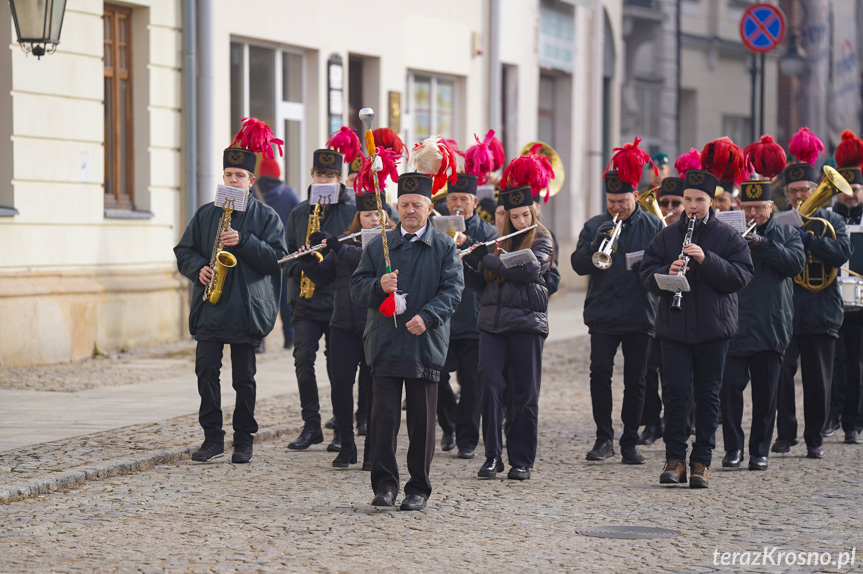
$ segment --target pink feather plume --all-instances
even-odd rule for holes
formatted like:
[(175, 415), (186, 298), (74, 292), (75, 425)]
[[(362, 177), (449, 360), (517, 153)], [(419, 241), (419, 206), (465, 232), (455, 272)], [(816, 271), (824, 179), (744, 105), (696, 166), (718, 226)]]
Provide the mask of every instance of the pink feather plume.
[(603, 178), (611, 167), (618, 172), (619, 179), (630, 184), (633, 188), (637, 188), (642, 177), (644, 165), (648, 163), (653, 167), (654, 172), (658, 177), (658, 169), (655, 165), (647, 152), (643, 149), (638, 147), (641, 140), (641, 138), (636, 137), (632, 143), (627, 142), (624, 146), (612, 149), (614, 153), (603, 174)]
[(784, 149), (774, 141), (773, 137), (769, 135), (762, 135), (759, 142), (754, 142), (750, 144), (744, 149), (745, 161), (745, 170), (750, 173), (753, 171), (770, 180), (777, 176), (784, 170), (786, 163), (786, 155)]
[(721, 181), (739, 181), (744, 163), (744, 151), (728, 137), (722, 137), (708, 143), (701, 152), (702, 168), (714, 175)]
[[(497, 169), (496, 164), (497, 164), (495, 154), (490, 145), (493, 140), (498, 141), (494, 137), (494, 131), (490, 129), (482, 142), (474, 133), (477, 144), (469, 147), (465, 155), (465, 172), (476, 176), (480, 185), (487, 183), (491, 172)], [(502, 145), (500, 151), (502, 155)]]
[(501, 181), (501, 189), (530, 185), (533, 196), (537, 196), (544, 187), (546, 190), (544, 202), (548, 202), (550, 192), (549, 187), (549, 181), (554, 178), (553, 168), (549, 159), (545, 156), (538, 153), (543, 145), (538, 143), (532, 147), (527, 155), (523, 155), (513, 159), (504, 171)]
[[(505, 154), (503, 146), (499, 139), (492, 135), (491, 139), (488, 144), (488, 146), (491, 150), (494, 157), (494, 166), (493, 171), (500, 169), (505, 165)], [(493, 134), (493, 130), (490, 130), (489, 134)], [(486, 140), (489, 137), (487, 133)]]
[(251, 151), (255, 153), (260, 153), (267, 158), (274, 159), (274, 154), (271, 146), (276, 145), (279, 150), (279, 155), (283, 156), (282, 146), (284, 143), (281, 139), (276, 139), (272, 131), (266, 123), (255, 118), (248, 117), (242, 119), (243, 125), (234, 137), (231, 147), (240, 147)]
[(456, 154), (462, 157), (465, 157), (465, 153), (460, 150), (457, 143), (455, 139), (441, 139), (441, 142), (445, 145), (452, 151)]
[(416, 144), (411, 152), (411, 164), (416, 171), (428, 175), (433, 178), (432, 189), (432, 194), (436, 194), (449, 181), (455, 183), (457, 176), (457, 158), (453, 150), (440, 140), (440, 136), (432, 136)]
[(674, 165), (680, 177), (684, 179), (686, 171), (690, 169), (701, 169), (701, 152), (695, 148), (690, 148), (689, 152), (687, 152), (679, 156)]
[[(381, 159), (383, 168), (378, 174), (379, 182), (382, 192), (385, 188), (387, 179), (395, 183), (398, 179), (397, 165), (401, 157), (398, 153), (382, 146), (377, 146), (377, 154)], [(362, 166), (355, 179), (353, 184), (355, 193), (361, 194), (366, 193), (375, 193), (374, 176), (372, 170), (372, 162), (364, 157), (362, 157)]]
[(361, 144), (359, 138), (352, 128), (343, 125), (339, 130), (333, 133), (327, 141), (327, 147), (337, 151), (344, 156), (344, 162), (349, 164), (353, 162), (361, 150)]
[(822, 141), (806, 127), (802, 127), (791, 138), (789, 142), (789, 150), (799, 161), (814, 165), (819, 156), (825, 149)]

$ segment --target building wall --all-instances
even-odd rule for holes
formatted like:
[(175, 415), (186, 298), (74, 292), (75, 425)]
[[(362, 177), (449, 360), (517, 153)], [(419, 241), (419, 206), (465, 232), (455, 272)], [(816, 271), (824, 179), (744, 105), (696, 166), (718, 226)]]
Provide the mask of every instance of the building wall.
[(176, 273), (172, 249), (178, 237), (180, 173), (180, 4), (173, 0), (138, 0), (122, 3), (132, 8), (132, 55), (136, 209), (144, 219), (108, 218), (104, 208), (103, 3), (95, 0), (69, 0), (57, 53), (38, 59), (24, 54), (15, 43), (8, 3), (0, 4), (0, 18), (6, 18), (7, 49), (0, 53), (0, 72), (12, 89), (0, 92), (0, 110), (10, 109), (13, 122), (0, 124), (0, 141), (11, 141), (10, 154), (0, 157), (0, 173), (9, 175), (0, 182), (0, 206), (7, 208), (0, 220), (0, 241), (5, 247), (0, 272), (0, 366), (65, 361), (142, 344), (179, 339), (184, 330), (181, 318), (186, 288)]

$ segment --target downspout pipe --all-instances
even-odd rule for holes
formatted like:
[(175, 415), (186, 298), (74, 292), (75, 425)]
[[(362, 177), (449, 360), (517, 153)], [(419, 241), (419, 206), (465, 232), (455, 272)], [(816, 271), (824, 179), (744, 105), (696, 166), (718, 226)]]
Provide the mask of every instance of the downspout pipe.
[(493, 129), (497, 134), (501, 133), (502, 118), (501, 114), (502, 100), (502, 70), (500, 56), (500, 36), (501, 0), (490, 0), (489, 5), (490, 24), (489, 29), (489, 92), (488, 123), (489, 129)]
[(196, 39), (195, 18), (196, 0), (183, 0), (182, 5), (183, 39), (182, 55), (183, 77), (183, 99), (182, 103), (183, 115), (183, 137), (184, 164), (187, 168), (183, 170), (184, 212), (185, 228), (191, 220), (196, 210), (197, 204), (197, 180), (196, 97)]
[(197, 121), (197, 137), (202, 149), (197, 158), (197, 206), (200, 207), (214, 199), (217, 170), (212, 151), (212, 142), (214, 142), (213, 116), (214, 70), (213, 37), (213, 2), (204, 1), (197, 4), (196, 11), (198, 68), (197, 105), (196, 109)]

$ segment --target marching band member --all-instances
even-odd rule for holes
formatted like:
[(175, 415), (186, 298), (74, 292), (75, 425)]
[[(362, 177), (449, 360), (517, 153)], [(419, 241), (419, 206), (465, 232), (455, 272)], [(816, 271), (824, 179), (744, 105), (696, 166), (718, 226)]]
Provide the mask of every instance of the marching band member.
[[(284, 266), (288, 284), (288, 296), (292, 306), (292, 319), (295, 335), (293, 354), (298, 385), (304, 425), (299, 437), (288, 445), (289, 449), (302, 450), (323, 442), (317, 382), (315, 372), (315, 362), (320, 340), (324, 336), (328, 375), (331, 371), (330, 336), (329, 326), (333, 310), (333, 294), (336, 288), (332, 285), (315, 288), (311, 299), (300, 297), (302, 270), (295, 259)], [(346, 230), (355, 214), (355, 204), (352, 195), (341, 182), (343, 155), (329, 149), (320, 149), (313, 152), (313, 166), (311, 172), (314, 184), (340, 183), (337, 203), (322, 206), (323, 216), (319, 229), (338, 237)], [(295, 206), (286, 225), (286, 239), (289, 252), (294, 252), (307, 243), (309, 221), (314, 209), (307, 199)], [(337, 434), (326, 450), (338, 453), (340, 445)]]
[[(688, 436), (687, 412), (693, 387), (696, 407), (696, 437), (690, 458), (690, 488), (707, 488), (709, 479), (709, 469), (719, 415), (719, 395), (725, 358), (730, 339), (737, 331), (737, 292), (751, 280), (753, 266), (746, 243), (732, 227), (719, 223), (711, 206), (717, 184), (717, 174), (724, 179), (733, 179), (743, 165), (743, 152), (726, 137), (707, 144), (702, 154), (702, 162), (706, 170), (689, 169), (685, 175), (684, 201), (686, 218), (662, 230), (646, 248), (640, 274), (643, 285), (660, 297), (656, 328), (662, 349), (663, 365), (663, 402), (665, 410), (665, 430), (666, 460), (659, 483), (672, 484), (687, 482), (685, 465)], [(692, 290), (679, 295), (660, 289), (655, 275), (685, 275)]]
[[(823, 290), (814, 292), (794, 281), (794, 305), (793, 336), (785, 353), (779, 381), (777, 420), (777, 439), (771, 448), (772, 452), (785, 453), (797, 442), (797, 424), (794, 400), (794, 378), (799, 357), (804, 398), (804, 438), (807, 448), (807, 458), (821, 459), (824, 454), (822, 433), (829, 411), (835, 341), (838, 337), (844, 314), (839, 284), (835, 280)], [(785, 171), (786, 191), (792, 206), (799, 205), (811, 196), (816, 186), (816, 174), (814, 163), (823, 147), (822, 143), (804, 127), (791, 140), (789, 147), (792, 153), (803, 162), (789, 165)], [(798, 228), (806, 253), (824, 264), (825, 270), (842, 266), (851, 257), (852, 249), (842, 216), (818, 207), (811, 216), (827, 220), (835, 231), (836, 239), (826, 236), (817, 237)]]
[[(482, 426), (486, 458), (478, 473), (481, 478), (493, 478), (505, 469), (501, 457), (503, 444), (501, 432), (506, 382), (505, 367), (509, 364), (513, 396), (511, 422), (507, 435), (507, 451), (511, 468), (507, 478), (518, 480), (529, 480), (537, 449), (538, 409), (543, 344), (548, 332), (546, 276), (554, 256), (553, 242), (550, 234), (536, 218), (533, 195), (547, 185), (548, 173), (543, 184), (520, 185), (517, 179), (523, 172), (510, 178), (510, 170), (525, 160), (533, 162), (536, 157), (532, 150), (530, 155), (514, 159), (504, 173), (500, 198), (507, 215), (501, 235), (507, 235), (535, 224), (537, 227), (508, 239), (501, 240), (493, 252), (481, 243), (463, 258), (466, 285), (481, 295), (481, 306), (477, 321), (479, 332), (479, 379), (482, 386)], [(507, 268), (501, 259), (500, 254), (529, 249), (536, 259)]]
[[(461, 301), (452, 318), (449, 346), (446, 363), (441, 371), (437, 411), (439, 423), (443, 430), (442, 447), (444, 451), (451, 450), (454, 445), (458, 447), (458, 458), (472, 459), (479, 439), (480, 425), (480, 392), (478, 380), (479, 338), (476, 322), (480, 307), (479, 295), (469, 290), (463, 293)], [(454, 184), (448, 188), (446, 202), (450, 214), (464, 216), (466, 231), (457, 233), (455, 241), (460, 250), (475, 244), (488, 241), (497, 236), (497, 230), (474, 213), (479, 201), (476, 195), (478, 176), (461, 173)], [(458, 403), (449, 381), (452, 372), (457, 372), (461, 393)]]
[[(637, 451), (638, 433), (644, 398), (644, 379), (654, 331), (657, 297), (642, 286), (637, 273), (627, 269), (627, 254), (643, 250), (662, 228), (661, 220), (639, 206), (637, 188), (644, 164), (651, 159), (637, 146), (640, 139), (636, 138), (634, 146), (630, 143), (611, 159), (616, 167), (632, 157), (636, 164), (624, 174), (608, 170), (604, 176), (607, 210), (587, 221), (580, 234), (577, 246), (571, 257), (571, 264), (577, 274), (590, 276), (584, 307), (584, 321), (590, 332), (590, 389), (593, 415), (596, 426), (596, 442), (585, 458), (594, 462), (614, 456), (612, 416), (612, 373), (615, 354), (622, 344), (624, 359), (624, 390), (621, 416), (623, 431), (619, 440), (623, 464), (644, 464), (644, 457)], [(603, 244), (608, 246), (602, 262), (595, 261)], [(612, 240), (614, 233), (620, 234)]]
[[(368, 308), (366, 326), (363, 338), (366, 360), (372, 369), (373, 389), (370, 436), (372, 461), (371, 478), (375, 506), (393, 506), (399, 487), (399, 476), (395, 450), (401, 417), (402, 386), (405, 388), (409, 444), (407, 462), (410, 479), (404, 487), (405, 496), (400, 510), (422, 510), (432, 490), (429, 473), (433, 452), (438, 379), (446, 358), (451, 316), (459, 303), (464, 284), (461, 266), (455, 244), (447, 235), (436, 231), (427, 221), (431, 212), (432, 178), (421, 173), (405, 173), (398, 178), (398, 209), (402, 225), (386, 234), (392, 272), (386, 272), (383, 241), (376, 238), (364, 250), (358, 267), (350, 280), (351, 299), (357, 304)], [(397, 323), (377, 310), (389, 293), (406, 293), (404, 312), (395, 316)]]
[[(224, 345), (231, 344), (233, 386), (237, 395), (233, 417), (234, 443), (233, 463), (247, 463), (251, 461), (253, 436), (259, 430), (254, 417), (256, 386), (255, 378), (256, 364), (255, 348), (274, 326), (281, 292), (281, 272), (277, 261), (286, 254), (283, 228), (278, 213), (248, 193), (246, 211), (232, 211), (229, 229), (222, 229), (224, 209), (209, 202), (196, 212), (174, 250), (179, 271), (192, 282), (189, 323), (190, 332), (197, 342), (195, 367), (201, 399), (199, 421), (204, 431), (204, 443), (192, 455), (193, 461), (206, 462), (224, 455), (224, 439), (219, 378)], [(249, 117), (231, 145), (223, 154), (223, 181), (225, 185), (250, 190), (255, 181), (256, 153), (272, 158), (271, 142), (281, 144), (263, 122)], [(214, 304), (203, 300), (204, 293), (213, 278), (214, 271), (210, 265), (216, 235), (220, 245), (237, 258), (237, 264), (227, 272), (221, 297)], [(252, 294), (260, 301), (253, 305)]]
[(742, 207), (747, 223), (756, 227), (744, 236), (754, 265), (753, 280), (739, 292), (738, 331), (730, 344), (720, 393), (723, 439), (726, 453), (721, 466), (734, 468), (739, 467), (743, 458), (744, 436), (741, 424), (743, 413), (743, 392), (751, 377), (752, 421), (749, 440), (749, 470), (765, 470), (775, 422), (777, 387), (782, 358), (791, 336), (793, 313), (793, 278), (802, 271), (805, 261), (803, 246), (798, 234), (791, 226), (777, 224), (772, 215), (773, 205), (770, 194), (770, 181), (785, 168), (785, 151), (769, 136), (763, 136), (760, 142), (746, 147), (746, 157), (765, 180), (746, 181), (741, 184)]

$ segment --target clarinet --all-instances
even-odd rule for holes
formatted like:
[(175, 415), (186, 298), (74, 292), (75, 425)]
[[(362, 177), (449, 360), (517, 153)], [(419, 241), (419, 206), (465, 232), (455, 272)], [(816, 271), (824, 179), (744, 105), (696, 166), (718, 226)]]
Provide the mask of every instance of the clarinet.
[[(695, 217), (690, 217), (686, 235), (683, 242), (681, 253), (678, 259), (682, 259), (684, 261), (684, 265), (678, 273), (679, 276), (684, 276), (690, 257), (684, 253), (686, 247), (692, 242), (692, 238), (696, 221)], [(682, 310), (682, 302), (683, 294), (682, 290), (678, 289), (673, 298), (671, 306), (671, 310), (676, 311)]]

